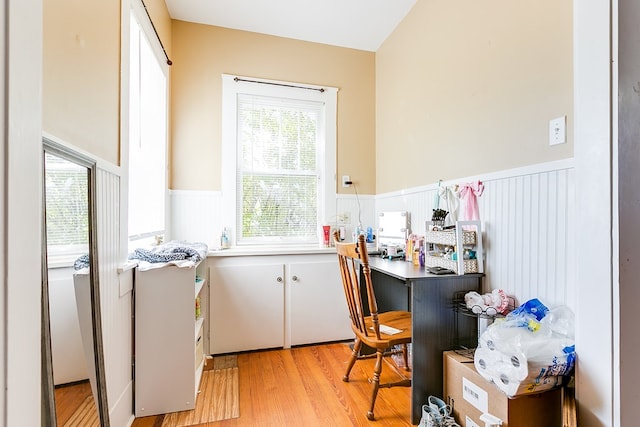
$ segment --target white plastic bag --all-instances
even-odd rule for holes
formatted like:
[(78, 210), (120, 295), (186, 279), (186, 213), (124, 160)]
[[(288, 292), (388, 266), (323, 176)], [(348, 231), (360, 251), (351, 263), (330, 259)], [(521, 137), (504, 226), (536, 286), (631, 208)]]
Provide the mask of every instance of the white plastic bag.
[(550, 310), (538, 300), (534, 299), (526, 302), (502, 319), (498, 319), (481, 335), (474, 357), (475, 369), (484, 377), (493, 382), (510, 397), (544, 391), (562, 384), (563, 378), (572, 374), (576, 358), (573, 325), (573, 313), (568, 307), (562, 306)]

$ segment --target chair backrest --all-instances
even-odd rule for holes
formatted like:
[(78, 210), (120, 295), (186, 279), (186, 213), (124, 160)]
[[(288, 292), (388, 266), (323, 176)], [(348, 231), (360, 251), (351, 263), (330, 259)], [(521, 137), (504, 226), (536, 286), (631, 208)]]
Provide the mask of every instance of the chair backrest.
[[(380, 336), (377, 304), (371, 278), (371, 273), (365, 239), (363, 235), (359, 236), (357, 242), (353, 243), (346, 243), (340, 242), (337, 230), (334, 234), (334, 238), (345, 295), (353, 328), (365, 336), (374, 336), (379, 340)], [(365, 286), (369, 310), (372, 322), (373, 330), (368, 330), (364, 320), (366, 315), (363, 305), (361, 286)], [(360, 277), (364, 280), (364, 284), (361, 283)], [(360, 267), (362, 275), (360, 276)]]

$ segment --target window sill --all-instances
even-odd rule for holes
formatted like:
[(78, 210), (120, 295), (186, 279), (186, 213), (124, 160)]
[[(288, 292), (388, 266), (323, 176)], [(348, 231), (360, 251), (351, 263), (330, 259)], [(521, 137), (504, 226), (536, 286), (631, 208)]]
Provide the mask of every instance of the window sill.
[(47, 269), (66, 268), (73, 268), (75, 262), (81, 254), (72, 254), (70, 255), (49, 255), (47, 261)]
[(335, 253), (335, 248), (333, 247), (325, 248), (327, 247), (311, 246), (266, 246), (244, 247), (236, 247), (225, 249), (210, 250), (207, 255), (210, 257), (223, 257), (236, 256), (259, 255), (288, 255), (311, 254), (320, 254)]

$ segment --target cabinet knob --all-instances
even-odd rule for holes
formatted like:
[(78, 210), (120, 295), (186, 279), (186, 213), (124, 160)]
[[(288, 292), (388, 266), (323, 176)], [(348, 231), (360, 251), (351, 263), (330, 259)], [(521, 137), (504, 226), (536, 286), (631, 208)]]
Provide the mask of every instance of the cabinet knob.
[(292, 281), (296, 282), (297, 280), (298, 282), (298, 277), (294, 275), (293, 277), (292, 275)]
[(279, 276), (279, 277), (276, 278), (277, 282), (282, 282), (283, 280), (283, 278)]

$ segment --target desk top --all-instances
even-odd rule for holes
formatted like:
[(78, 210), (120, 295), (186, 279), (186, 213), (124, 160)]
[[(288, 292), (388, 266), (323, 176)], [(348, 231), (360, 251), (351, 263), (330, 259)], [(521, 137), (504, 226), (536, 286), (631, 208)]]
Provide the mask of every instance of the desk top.
[[(371, 269), (387, 274), (402, 280), (407, 280), (427, 278), (432, 279), (449, 279), (453, 277), (459, 276), (454, 274), (444, 275), (437, 275), (430, 273), (423, 267), (417, 266), (410, 262), (405, 261), (402, 259), (387, 260), (376, 256), (369, 256), (369, 264)], [(482, 274), (470, 274), (473, 276), (477, 276)]]

